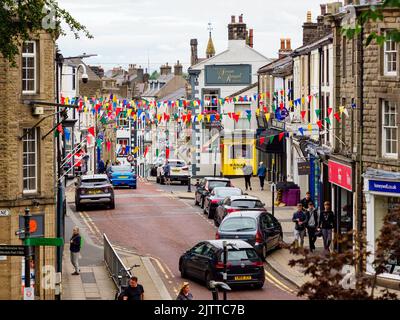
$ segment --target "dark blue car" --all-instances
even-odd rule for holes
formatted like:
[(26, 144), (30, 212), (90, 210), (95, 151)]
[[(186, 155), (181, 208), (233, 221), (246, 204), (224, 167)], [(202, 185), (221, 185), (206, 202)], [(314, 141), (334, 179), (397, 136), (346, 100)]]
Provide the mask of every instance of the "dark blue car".
[(129, 187), (135, 189), (137, 188), (137, 181), (136, 174), (132, 166), (111, 166), (111, 167), (107, 169), (107, 174), (113, 186), (117, 187), (118, 186), (124, 186)]

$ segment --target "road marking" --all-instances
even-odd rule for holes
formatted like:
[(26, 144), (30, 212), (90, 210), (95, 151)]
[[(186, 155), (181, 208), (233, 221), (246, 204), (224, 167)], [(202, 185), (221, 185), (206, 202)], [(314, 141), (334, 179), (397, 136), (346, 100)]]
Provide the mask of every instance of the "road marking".
[(93, 235), (95, 235), (95, 233), (91, 226), (84, 216), (82, 212), (79, 212), (79, 214), (84, 223), (85, 223)]
[(153, 281), (160, 294), (162, 300), (172, 300), (172, 298), (167, 289), (164, 283), (160, 277), (159, 276), (152, 263), (151, 262), (149, 257), (141, 257), (142, 261), (149, 274)]
[(149, 258), (152, 259), (157, 263), (157, 264), (160, 269), (166, 278), (169, 279), (169, 278), (165, 270), (161, 264), (158, 260), (158, 259), (151, 257)]
[(296, 293), (295, 291), (291, 289), (280, 281), (270, 273), (266, 271), (265, 270), (266, 279), (268, 279), (274, 282), (274, 284), (285, 291), (293, 294)]
[(86, 216), (88, 220), (92, 225), (99, 235), (102, 233), (100, 231), (94, 222), (91, 218), (87, 213), (88, 212), (84, 212), (82, 213)]

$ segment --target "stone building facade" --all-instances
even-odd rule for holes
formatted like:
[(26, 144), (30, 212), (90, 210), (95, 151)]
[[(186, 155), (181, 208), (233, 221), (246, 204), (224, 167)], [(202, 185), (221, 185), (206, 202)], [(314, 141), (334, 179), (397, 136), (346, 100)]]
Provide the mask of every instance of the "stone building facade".
[[(4, 59), (0, 57), (0, 98), (3, 103), (0, 113), (0, 208), (3, 214), (0, 218), (0, 244), (21, 245), (21, 240), (14, 233), (20, 228), (19, 221), (19, 216), (24, 214), (25, 208), (29, 208), (32, 215), (44, 215), (44, 237), (54, 238), (56, 234), (55, 174), (54, 145), (54, 133), (43, 139), (44, 135), (51, 130), (54, 124), (54, 118), (50, 117), (42, 122), (38, 128), (23, 138), (26, 128), (31, 128), (42, 118), (54, 112), (54, 107), (45, 107), (44, 115), (34, 116), (31, 107), (23, 104), (23, 100), (40, 100), (53, 103), (55, 95), (55, 46), (53, 38), (48, 33), (39, 33), (20, 50), (24, 52), (16, 57), (17, 66), (13, 67)], [(0, 257), (0, 299), (22, 299), (22, 257)], [(32, 264), (35, 274), (35, 295), (41, 299), (54, 299), (54, 289), (46, 289), (41, 286), (41, 274), (44, 266), (56, 267), (56, 249), (52, 247), (36, 247), (34, 251), (34, 259)]]

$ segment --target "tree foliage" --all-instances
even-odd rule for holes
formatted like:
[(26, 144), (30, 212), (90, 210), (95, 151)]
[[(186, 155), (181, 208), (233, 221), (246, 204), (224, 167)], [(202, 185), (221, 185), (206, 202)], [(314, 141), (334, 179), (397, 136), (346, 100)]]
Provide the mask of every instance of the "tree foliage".
[(160, 74), (159, 75), (158, 71), (154, 70), (156, 71), (153, 71), (149, 79), (151, 80), (155, 80), (159, 78)]
[[(372, 5), (368, 10), (362, 12), (358, 17), (354, 27), (343, 27), (342, 32), (345, 36), (351, 39), (360, 34), (362, 30), (362, 28), (367, 22), (371, 21), (375, 22), (384, 20), (383, 10), (389, 8), (400, 8), (400, 0), (383, 0), (381, 4), (376, 6)], [(379, 34), (373, 31), (367, 38), (366, 43), (367, 47), (371, 42), (375, 40), (378, 45), (382, 46), (386, 41), (390, 39), (398, 43), (400, 42), (400, 29), (392, 29), (387, 31), (383, 34)]]
[(77, 39), (80, 37), (80, 32), (89, 38), (94, 38), (85, 27), (76, 20), (64, 9), (60, 8), (56, 0), (2, 0), (0, 7), (0, 54), (15, 66), (15, 58), (23, 41), (30, 39), (35, 34), (40, 31), (44, 30), (53, 35), (55, 39), (61, 35), (67, 34), (61, 27), (62, 22), (66, 23)]
[[(376, 291), (378, 276), (388, 271), (387, 268), (391, 261), (400, 259), (400, 207), (386, 215), (380, 235), (376, 243), (376, 248), (373, 265), (375, 272), (374, 276), (368, 275), (361, 271), (354, 272), (356, 266), (364, 265), (366, 258), (370, 256), (370, 252), (366, 252), (367, 244), (365, 237), (352, 232), (339, 239), (339, 243), (346, 244), (349, 249), (341, 253), (334, 252), (330, 253), (313, 253), (306, 249), (297, 248), (293, 245), (287, 247), (293, 255), (301, 257), (292, 260), (288, 263), (292, 267), (299, 266), (305, 274), (313, 279), (301, 286), (297, 296), (306, 297), (311, 300), (393, 300), (398, 298), (397, 296), (386, 289), (380, 292)], [(355, 238), (356, 247), (361, 247), (362, 250), (355, 248), (353, 251), (353, 242), (349, 240), (349, 235)]]

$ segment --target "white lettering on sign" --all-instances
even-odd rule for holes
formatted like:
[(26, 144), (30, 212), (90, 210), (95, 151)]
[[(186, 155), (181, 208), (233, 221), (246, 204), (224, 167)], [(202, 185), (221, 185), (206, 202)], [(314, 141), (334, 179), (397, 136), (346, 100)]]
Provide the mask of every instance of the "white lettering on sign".
[(10, 216), (10, 211), (6, 209), (0, 209), (0, 217), (3, 217)]
[(374, 183), (374, 187), (378, 189), (394, 190), (398, 190), (397, 189), (396, 185), (391, 185), (387, 184), (385, 185)]

